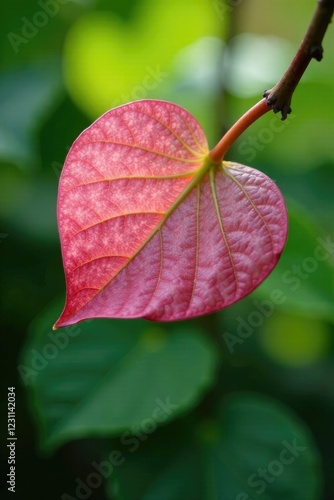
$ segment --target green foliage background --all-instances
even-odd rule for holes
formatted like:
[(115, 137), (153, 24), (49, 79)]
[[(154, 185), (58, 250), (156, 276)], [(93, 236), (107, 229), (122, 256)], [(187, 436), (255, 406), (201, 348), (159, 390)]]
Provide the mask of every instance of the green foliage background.
[[(297, 48), (315, 6), (314, 0), (267, 2), (263, 0), (224, 1), (220, 0), (53, 0), (49, 1), (17, 0), (1, 7), (0, 133), (1, 193), (0, 249), (2, 265), (2, 365), (4, 376), (1, 380), (2, 424), (6, 430), (6, 387), (16, 386), (17, 439), (17, 499), (89, 498), (134, 500), (138, 499), (313, 500), (334, 498), (334, 433), (334, 306), (333, 189), (334, 181), (334, 34), (332, 25), (325, 40), (325, 58), (321, 64), (312, 62), (293, 98), (293, 113), (285, 123), (269, 113), (247, 130), (226, 158), (256, 167), (275, 179), (287, 201), (290, 225), (288, 243), (279, 264), (270, 277), (246, 299), (217, 314), (194, 321), (162, 325), (141, 321), (91, 321), (53, 333), (51, 327), (61, 310), (64, 298), (64, 283), (56, 221), (56, 200), (59, 175), (68, 149), (78, 134), (103, 112), (126, 101), (141, 98), (168, 99), (185, 107), (201, 122), (212, 147), (230, 125), (261, 97), (262, 91), (276, 83)], [(2, 433), (1, 459), (5, 476), (8, 472), (6, 435)], [(94, 464), (104, 464), (96, 481)], [(2, 498), (11, 495), (5, 485)], [(289, 463), (282, 458), (288, 449)]]

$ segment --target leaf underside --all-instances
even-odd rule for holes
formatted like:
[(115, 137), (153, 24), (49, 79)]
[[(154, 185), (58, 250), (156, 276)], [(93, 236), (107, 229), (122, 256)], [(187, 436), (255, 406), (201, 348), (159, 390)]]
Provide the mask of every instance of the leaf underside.
[(180, 320), (214, 312), (230, 305), (248, 294), (262, 282), (275, 266), (284, 247), (287, 229), (287, 217), (283, 197), (273, 181), (259, 171), (236, 163), (224, 162), (220, 165), (210, 163), (208, 145), (202, 128), (188, 112), (176, 105), (162, 101), (146, 100), (132, 103), (110, 110), (79, 136), (68, 154), (61, 177), (58, 198), (58, 219), (67, 289), (66, 307), (54, 328), (62, 327), (90, 318), (102, 317), (129, 318), (141, 317), (158, 321)]

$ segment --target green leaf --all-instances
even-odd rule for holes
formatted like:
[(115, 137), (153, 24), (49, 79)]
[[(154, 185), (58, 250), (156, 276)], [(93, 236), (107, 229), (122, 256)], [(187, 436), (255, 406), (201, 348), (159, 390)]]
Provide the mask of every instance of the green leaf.
[(211, 344), (193, 322), (161, 326), (144, 321), (101, 320), (78, 325), (52, 333), (51, 326), (59, 306), (59, 301), (39, 316), (32, 325), (30, 331), (31, 338), (25, 349), (22, 362), (18, 368), (23, 381), (31, 390), (41, 432), (41, 444), (44, 449), (52, 449), (72, 439), (94, 436), (105, 436), (117, 434), (152, 418), (157, 426), (175, 418), (194, 406), (214, 380), (217, 356)]
[[(199, 452), (198, 443), (192, 434), (192, 429), (186, 421), (173, 423), (169, 426), (160, 429), (151, 435), (143, 435), (140, 439), (133, 435), (131, 445), (124, 441), (113, 443), (109, 450), (116, 449), (122, 453), (123, 463), (113, 469), (113, 473), (107, 479), (106, 489), (110, 499), (133, 500), (168, 500), (173, 499), (192, 500), (202, 500), (204, 492), (203, 487), (204, 483), (201, 471), (201, 456)], [(104, 462), (109, 461), (109, 455), (106, 455)]]
[(273, 400), (263, 397), (245, 394), (231, 397), (224, 405), (220, 421), (215, 433), (210, 431), (206, 446), (207, 487), (205, 499), (224, 498), (239, 500), (291, 500), (318, 500), (319, 481), (319, 459), (312, 437), (300, 421), (282, 405)]
[(48, 116), (50, 109), (55, 105), (55, 101), (62, 89), (59, 65), (57, 62), (44, 62), (0, 73), (0, 105), (1, 109), (0, 126), (0, 159), (12, 162), (23, 168), (35, 166), (38, 159), (36, 140), (34, 136), (36, 130), (44, 119)]
[(122, 453), (123, 463), (115, 467), (108, 479), (107, 488), (110, 499), (125, 500), (179, 500), (205, 500), (222, 499), (231, 500), (314, 500), (319, 499), (320, 476), (318, 452), (308, 431), (295, 415), (277, 401), (254, 394), (242, 394), (229, 397), (224, 403), (221, 414), (218, 419), (205, 421), (198, 428), (183, 427), (175, 423), (168, 428), (159, 430), (142, 442), (133, 435), (133, 440), (138, 440), (138, 448), (132, 449), (122, 440), (114, 445)]

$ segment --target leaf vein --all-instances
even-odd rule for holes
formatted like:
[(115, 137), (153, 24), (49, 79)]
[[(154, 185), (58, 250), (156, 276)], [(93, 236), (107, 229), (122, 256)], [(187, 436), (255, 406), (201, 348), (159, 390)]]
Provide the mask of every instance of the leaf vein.
[(211, 191), (215, 208), (217, 215), (218, 221), (221, 231), (223, 238), (228, 254), (232, 269), (234, 274), (235, 282), (235, 288), (236, 286), (235, 294), (238, 289), (238, 278), (234, 261), (230, 246), (227, 237), (223, 222), (221, 215), (216, 191), (215, 180), (214, 176), (215, 174), (213, 168), (210, 171), (210, 181)]
[(186, 163), (194, 163), (198, 164), (203, 155), (197, 153), (198, 158), (193, 160), (185, 158), (176, 157), (166, 154), (166, 153), (153, 150), (137, 145), (123, 143), (114, 141), (101, 140), (85, 142), (82, 143), (88, 145), (93, 144), (104, 143), (119, 146), (127, 147), (131, 149), (138, 149), (157, 156), (160, 156), (171, 159), (171, 160)]
[[(166, 128), (182, 145), (186, 150), (195, 156), (202, 156), (202, 153), (208, 153), (205, 149), (200, 146), (201, 152), (201, 153), (193, 149), (188, 145), (183, 140), (172, 128), (161, 121), (156, 117), (148, 114), (142, 111), (137, 112), (141, 114), (147, 116), (152, 119), (154, 120)], [(187, 124), (188, 131), (189, 130), (190, 131), (193, 138), (194, 138), (193, 132), (189, 128)], [(185, 123), (183, 119), (179, 114), (178, 117), (179, 119), (180, 117), (184, 124)], [(196, 139), (195, 143), (196, 142), (198, 144)]]
[(268, 225), (263, 216), (253, 201), (243, 185), (229, 172), (225, 169), (224, 172), (226, 176), (240, 188), (251, 206), (258, 216), (266, 229), (269, 235), (271, 242), (273, 252), (274, 250), (274, 243), (272, 233), (270, 230)]
[(97, 222), (91, 225), (81, 229), (71, 236), (71, 238), (67, 241), (69, 242), (79, 234), (99, 225), (116, 219), (135, 215), (160, 215), (164, 216), (166, 214), (163, 212), (153, 212), (155, 211), (149, 212), (144, 212), (140, 211), (142, 212), (134, 212), (122, 214), (117, 214), (119, 215), (109, 217), (106, 219)]
[(196, 216), (196, 236), (195, 257), (195, 268), (193, 281), (192, 290), (189, 302), (188, 309), (189, 310), (190, 309), (194, 294), (196, 286), (197, 275), (198, 273), (199, 251), (199, 229), (200, 207), (200, 187), (201, 186), (197, 185), (197, 195)]

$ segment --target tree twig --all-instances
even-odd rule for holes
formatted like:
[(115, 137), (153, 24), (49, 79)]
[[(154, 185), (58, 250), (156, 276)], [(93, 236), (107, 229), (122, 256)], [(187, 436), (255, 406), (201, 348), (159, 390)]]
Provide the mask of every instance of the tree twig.
[(323, 51), (322, 42), (325, 34), (334, 12), (334, 0), (318, 0), (317, 7), (305, 36), (296, 54), (287, 70), (279, 81), (271, 90), (265, 91), (264, 98), (244, 114), (231, 128), (223, 137), (215, 147), (210, 151), (209, 156), (213, 163), (219, 164), (223, 159), (226, 152), (238, 137), (254, 122), (260, 117), (272, 109), (275, 113), (282, 112), (282, 120), (286, 119), (291, 110), (290, 106), (293, 93), (310, 62), (314, 58), (319, 61), (323, 58)]
[(285, 120), (291, 111), (291, 101), (294, 91), (310, 62), (313, 58), (320, 62), (323, 56), (322, 42), (325, 34), (334, 12), (334, 0), (318, 0), (317, 6), (314, 14), (305, 36), (295, 56), (286, 72), (275, 86), (270, 90), (265, 91), (263, 95), (275, 113), (282, 112), (282, 120)]

